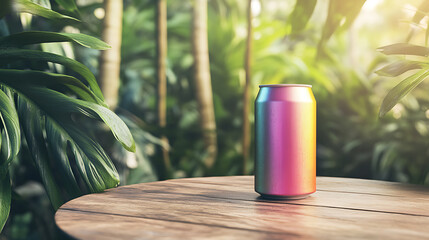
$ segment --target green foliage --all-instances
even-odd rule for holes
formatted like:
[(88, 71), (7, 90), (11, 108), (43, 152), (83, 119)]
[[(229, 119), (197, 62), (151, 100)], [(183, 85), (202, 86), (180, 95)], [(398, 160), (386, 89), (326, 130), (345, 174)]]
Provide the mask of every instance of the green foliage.
[(1, 168), (7, 167), (10, 162), (16, 157), (18, 153), (20, 148), (21, 136), (20, 132), (18, 116), (15, 109), (12, 97), (10, 93), (7, 89), (3, 89), (5, 90), (0, 91), (0, 115), (4, 129), (2, 130), (1, 151), (0, 150), (1, 155), (0, 164)]
[[(198, 113), (194, 96), (194, 86), (192, 70), (192, 55), (190, 43), (190, 30), (191, 10), (190, 5), (171, 2), (168, 7), (168, 45), (167, 78), (168, 82), (167, 127), (163, 129), (157, 129), (155, 118), (155, 103), (154, 99), (156, 87), (154, 57), (155, 26), (154, 21), (154, 5), (149, 1), (134, 1), (124, 8), (121, 80), (122, 82), (121, 106), (144, 120), (149, 124), (148, 128), (156, 135), (163, 133), (168, 137), (171, 147), (170, 155), (176, 177), (189, 176), (201, 176), (205, 170), (201, 162), (205, 154), (200, 139), (201, 134), (198, 129)], [(218, 127), (217, 134), (222, 140), (218, 142), (219, 154), (217, 165), (207, 174), (212, 175), (231, 175), (238, 174), (239, 167), (242, 120), (241, 110), (243, 105), (242, 98), (244, 77), (243, 73), (245, 41), (245, 4), (237, 1), (214, 1), (209, 4), (208, 15), (208, 28), (210, 63), (216, 121)], [(274, 18), (267, 12), (262, 11), (255, 21), (254, 28), (254, 36), (261, 36), (254, 39), (252, 79), (252, 94), (254, 98), (257, 93), (257, 83), (310, 83), (322, 89), (334, 89), (333, 84), (327, 74), (314, 64), (315, 48), (310, 46), (317, 46), (320, 36), (313, 37), (312, 22), (308, 22), (313, 13), (318, 14), (317, 10), (310, 9), (315, 7), (317, 1), (298, 1), (291, 16), (283, 14), (283, 18)], [(294, 29), (294, 38), (284, 38), (289, 33), (288, 29)], [(343, 17), (348, 17), (349, 12), (345, 12)], [(157, 157), (152, 163), (157, 166)], [(325, 90), (317, 94), (327, 94)], [(157, 167), (159, 177), (162, 173)], [(304, 12), (305, 16), (298, 14)]]
[[(386, 66), (377, 72), (378, 74), (396, 76), (411, 70), (418, 69), (423, 69), (414, 73), (406, 78), (389, 91), (384, 99), (380, 108), (379, 115), (381, 117), (385, 115), (389, 111), (404, 97), (424, 81), (429, 75), (428, 58), (422, 58), (417, 61), (402, 61)], [(388, 55), (403, 55), (408, 56), (412, 55), (422, 57), (427, 57), (429, 54), (429, 48), (426, 47), (408, 43), (397, 43), (382, 47), (378, 49), (381, 53)], [(423, 18), (425, 16), (429, 14), (429, 1), (424, 0), (418, 8), (412, 20), (417, 25)], [(425, 42), (427, 42), (429, 31), (429, 27), (426, 26)], [(411, 31), (407, 39), (411, 41), (412, 33)]]
[(76, 3), (75, 0), (55, 0), (58, 4), (66, 9), (66, 10), (71, 11), (76, 11), (77, 9)]
[(22, 92), (26, 91), (28, 87), (35, 84), (41, 86), (49, 87), (62, 86), (66, 86), (73, 93), (85, 100), (100, 104), (105, 106), (106, 104), (93, 93), (87, 86), (77, 79), (71, 76), (60, 74), (46, 73), (46, 72), (30, 70), (22, 70), (0, 69), (0, 76), (5, 80), (0, 80), (2, 82)]
[(318, 46), (318, 54), (319, 56), (323, 55), (324, 51), (324, 46), (329, 39), (335, 31), (339, 28), (346, 29), (352, 24), (354, 20), (358, 15), (362, 7), (365, 2), (365, 0), (344, 1), (340, 0), (330, 0), (329, 2), (328, 15), (325, 23), (323, 29), (321, 39)]
[[(8, 217), (11, 199), (11, 189), (9, 171), (21, 148), (21, 133), (25, 138), (24, 142), (28, 149), (54, 209), (59, 208), (64, 202), (84, 194), (102, 191), (119, 185), (119, 175), (114, 165), (100, 144), (82, 124), (93, 119), (104, 122), (121, 145), (128, 151), (135, 151), (135, 143), (130, 131), (125, 124), (118, 116), (108, 109), (94, 75), (87, 67), (75, 60), (56, 54), (35, 50), (40, 46), (32, 46), (29, 50), (26, 45), (60, 42), (72, 42), (94, 49), (106, 49), (111, 47), (96, 38), (83, 34), (49, 32), (41, 31), (28, 31), (0, 37), (0, 102), (1, 134), (0, 167), (1, 178), (0, 195), (1, 219), (0, 226), (3, 227)], [(58, 13), (28, 0), (18, 0), (17, 10), (53, 20), (64, 19), (78, 20)], [(47, 63), (59, 64), (80, 76), (76, 77), (66, 74), (49, 73), (45, 71), (48, 67)], [(74, 1), (59, 0), (65, 9), (71, 11), (77, 10)]]
[(416, 87), (429, 76), (429, 68), (425, 68), (427, 69), (420, 70), (418, 73), (414, 74), (407, 78), (402, 81), (392, 89), (390, 90), (384, 99), (381, 105), (379, 115), (380, 117), (383, 116), (389, 111), (404, 97)]
[(5, 169), (6, 168), (2, 168), (0, 172), (1, 173), (0, 178), (0, 230), (1, 232), (8, 218), (10, 209), (11, 197), (11, 186), (9, 178), (9, 175)]
[[(155, 5), (152, 0), (132, 0), (124, 2), (121, 66), (120, 117), (132, 131), (127, 132), (122, 125), (110, 124), (120, 121), (105, 109), (103, 99), (92, 72), (97, 76), (97, 50), (75, 47), (76, 58), (85, 65), (60, 55), (61, 51), (41, 52), (36, 44), (48, 42), (70, 42), (96, 49), (108, 49), (107, 44), (84, 34), (97, 36), (102, 30), (101, 20), (95, 17), (94, 10), (103, 6), (99, 3), (80, 6), (78, 10), (51, 1), (53, 8), (80, 19), (88, 24), (65, 19), (83, 34), (58, 33), (64, 22), (33, 18), (32, 26), (52, 32), (28, 31), (0, 38), (0, 73), (8, 76), (0, 81), (11, 105), (15, 103), (24, 140), (19, 155), (8, 165), (14, 189), (23, 185), (23, 180), (43, 182), (54, 207), (76, 195), (116, 185), (118, 178), (125, 184), (156, 180), (166, 175), (160, 167), (160, 147), (169, 149), (175, 177), (190, 177), (208, 175), (235, 175), (240, 173), (242, 125), (242, 106), (242, 98), (244, 78), (244, 55), (246, 32), (246, 1), (228, 0), (209, 1), (208, 28), (210, 63), (218, 138), (219, 155), (216, 165), (207, 173), (201, 161), (205, 154), (198, 125), (199, 115), (194, 95), (193, 66), (191, 39), (191, 4), (186, 1), (168, 1), (167, 126), (161, 130), (156, 122)], [(417, 87), (406, 99), (402, 97), (420, 82), (428, 69), (427, 47), (418, 42), (403, 43), (398, 37), (397, 25), (408, 31), (397, 19), (404, 19), (403, 0), (386, 0), (375, 7), (369, 20), (356, 17), (365, 1), (287, 1), (262, 1), (260, 14), (254, 17), (254, 39), (251, 95), (256, 97), (258, 84), (279, 83), (300, 83), (311, 84), (318, 103), (317, 175), (367, 178), (429, 184), (429, 164), (428, 160), (429, 130), (428, 115), (429, 98), (426, 91)], [(31, 211), (32, 218), (18, 210), (15, 223), (41, 221), (38, 213), (25, 201), (13, 198), (20, 210)], [(427, 37), (429, 31), (422, 28), (427, 12), (424, 8), (424, 0), (412, 20), (413, 25)], [(97, 123), (104, 118), (112, 118), (107, 121), (120, 141), (114, 141), (113, 134), (103, 131)], [(382, 105), (385, 113), (402, 98), (400, 103), (382, 118), (376, 118), (386, 90), (392, 88)], [(65, 66), (56, 73), (45, 72), (52, 63)], [(170, 146), (163, 146), (156, 136), (168, 136)], [(135, 140), (136, 153), (126, 152), (134, 146), (127, 140), (131, 134)], [(402, 42), (379, 48), (379, 53), (373, 49), (391, 42)], [(1, 142), (9, 145), (6, 135), (2, 134)], [(404, 79), (397, 88), (393, 87), (399, 78)], [(414, 54), (401, 57), (385, 54)], [(32, 153), (34, 164), (26, 162)], [(372, 73), (381, 65), (378, 76)], [(355, 19), (357, 23), (348, 31)]]
[(290, 24), (291, 22), (291, 27), (292, 29), (291, 34), (297, 33), (305, 28), (308, 22), (311, 17), (316, 6), (317, 0), (300, 0), (302, 1), (297, 1), (293, 11), (290, 16), (289, 19)]
[[(0, 64), (11, 63), (15, 61), (36, 61), (57, 63), (62, 65), (74, 71), (79, 74), (84, 78), (91, 89), (91, 91), (83, 84), (78, 80), (70, 76), (64, 75), (45, 74), (45, 75), (38, 79), (45, 81), (49, 81), (48, 79), (56, 78), (52, 76), (62, 77), (66, 79), (69, 79), (83, 90), (89, 95), (96, 95), (96, 97), (92, 96), (95, 101), (100, 104), (104, 104), (104, 100), (103, 96), (94, 76), (90, 70), (84, 65), (74, 60), (60, 55), (39, 51), (23, 49), (6, 49), (0, 52)], [(33, 72), (15, 71), (9, 71), (9, 73), (15, 73), (15, 75), (19, 75), (32, 74), (44, 75), (43, 73)], [(21, 76), (23, 81), (29, 80), (32, 81), (32, 79), (27, 76)], [(10, 78), (16, 77), (20, 76), (10, 76)], [(55, 79), (52, 81), (56, 81)]]
[[(377, 170), (371, 171), (372, 148), (378, 139), (371, 139), (372, 134), (375, 130), (381, 140), (384, 129), (376, 131), (376, 117), (379, 104), (373, 100), (377, 93), (370, 91), (376, 84), (365, 82), (364, 77), (352, 70), (345, 70), (343, 58), (315, 63), (316, 47), (322, 41), (327, 42), (325, 38), (320, 39), (320, 29), (314, 29), (315, 23), (310, 20), (311, 13), (319, 15), (321, 10), (315, 7), (315, 1), (297, 1), (294, 11), (289, 15), (284, 15), (285, 9), (281, 9), (283, 18), (275, 17), (263, 10), (254, 23), (254, 37), (252, 79), (252, 94), (254, 98), (257, 93), (257, 84), (268, 83), (312, 83), (320, 108), (324, 115), (319, 122), (327, 122), (329, 126), (319, 128), (332, 130), (320, 131), (318, 144), (334, 152), (325, 156), (319, 153), (321, 164), (318, 169), (321, 174), (363, 177), (368, 178), (378, 176)], [(168, 29), (168, 47), (167, 76), (168, 84), (167, 127), (159, 130), (156, 125), (155, 109), (156, 82), (155, 78), (154, 51), (155, 28), (154, 21), (154, 5), (149, 1), (135, 1), (126, 6), (124, 14), (121, 79), (122, 83), (121, 106), (144, 120), (148, 124), (147, 128), (157, 135), (162, 133), (167, 136), (171, 145), (170, 155), (176, 177), (191, 176), (200, 176), (205, 172), (200, 160), (205, 156), (198, 129), (198, 113), (193, 93), (192, 59), (190, 41), (190, 5), (169, 2)], [(208, 175), (231, 175), (238, 174), (241, 155), (240, 149), (242, 122), (241, 110), (243, 105), (242, 99), (245, 38), (245, 4), (235, 1), (214, 1), (209, 4), (208, 15), (208, 28), (210, 63), (217, 131), (220, 141), (218, 142), (219, 154), (217, 164)], [(359, 1), (343, 7), (339, 1), (332, 1), (331, 8), (340, 12), (332, 12), (339, 20), (330, 14), (324, 28), (332, 38), (334, 49), (328, 49), (340, 56), (346, 55), (333, 31), (346, 29), (356, 17), (364, 1)], [(304, 11), (304, 5), (308, 7), (305, 11), (307, 15), (300, 20), (291, 20), (297, 18), (298, 13)], [(295, 29), (293, 38), (288, 36), (289, 29)], [(339, 150), (343, 147), (350, 150), (343, 155)], [(322, 163), (333, 162), (336, 166), (332, 168)], [(155, 166), (160, 158), (156, 158), (152, 160)], [(350, 129), (356, 130), (349, 134), (345, 133)], [(340, 25), (341, 21), (345, 21), (347, 25)], [(356, 148), (348, 144), (354, 142)], [(158, 169), (158, 175), (164, 174)]]
[[(19, 12), (24, 12), (29, 13), (33, 15), (39, 16), (52, 20), (59, 20), (66, 19), (75, 21), (79, 21), (78, 19), (68, 16), (59, 13), (51, 10), (51, 9), (46, 8), (29, 0), (16, 0), (16, 7)], [(68, 1), (63, 1), (59, 0), (57, 1), (64, 2), (70, 2)]]
[(130, 151), (135, 151), (135, 144), (129, 130), (123, 121), (121, 121), (119, 117), (107, 108), (98, 104), (88, 101), (72, 98), (61, 93), (47, 88), (41, 88), (30, 86), (23, 87), (16, 87), (16, 89), (25, 95), (31, 100), (40, 106), (43, 111), (49, 114), (63, 116), (68, 113), (78, 113), (94, 118), (102, 120), (111, 130), (114, 136), (124, 147), (126, 149)]
[(380, 47), (378, 50), (382, 53), (387, 55), (400, 54), (407, 55), (428, 56), (429, 52), (429, 48), (421, 46), (417, 46), (412, 44), (404, 43), (395, 43), (397, 44), (387, 45), (389, 46)]
[(427, 64), (422, 64), (421, 62), (415, 61), (403, 60), (399, 60), (399, 61), (389, 64), (386, 66), (376, 71), (376, 73), (382, 76), (393, 77), (399, 76), (400, 75), (410, 70), (419, 69), (420, 69), (426, 65)]
[(3, 37), (0, 40), (0, 46), (4, 48), (9, 47), (19, 47), (32, 44), (46, 43), (59, 42), (74, 42), (83, 46), (86, 47), (99, 50), (105, 50), (111, 48), (108, 44), (94, 37), (83, 34), (71, 33), (61, 33), (41, 31), (25, 31), (27, 32), (22, 32)]

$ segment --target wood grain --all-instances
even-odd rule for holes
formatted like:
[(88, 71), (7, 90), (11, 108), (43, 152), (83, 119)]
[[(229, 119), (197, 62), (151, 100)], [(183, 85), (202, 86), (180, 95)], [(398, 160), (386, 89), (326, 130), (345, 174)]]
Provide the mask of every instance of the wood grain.
[(256, 239), (293, 239), (297, 238), (316, 239), (342, 239), (346, 238), (371, 239), (409, 239), (429, 237), (429, 188), (419, 186), (368, 180), (318, 177), (317, 185), (318, 191), (307, 199), (288, 201), (274, 201), (261, 199), (253, 190), (253, 176), (241, 176), (239, 177), (222, 177), (182, 179), (132, 185), (109, 190), (100, 194), (87, 195), (71, 201), (62, 206), (56, 215), (56, 221), (59, 227), (72, 236), (82, 239), (239, 239), (247, 238)]

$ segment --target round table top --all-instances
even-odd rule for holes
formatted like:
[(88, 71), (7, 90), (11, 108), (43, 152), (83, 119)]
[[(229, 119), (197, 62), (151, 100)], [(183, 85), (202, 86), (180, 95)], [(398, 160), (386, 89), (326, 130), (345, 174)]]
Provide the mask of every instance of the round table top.
[(308, 198), (290, 201), (261, 199), (254, 189), (254, 176), (234, 176), (227, 177), (188, 178), (130, 185), (108, 190), (102, 193), (83, 196), (65, 204), (56, 212), (56, 224), (64, 231), (73, 237), (81, 239), (286, 239), (304, 238), (309, 239), (343, 239), (347, 238), (370, 239), (420, 239), (429, 237), (429, 188), (415, 185), (360, 179), (321, 177), (317, 177), (317, 191)]

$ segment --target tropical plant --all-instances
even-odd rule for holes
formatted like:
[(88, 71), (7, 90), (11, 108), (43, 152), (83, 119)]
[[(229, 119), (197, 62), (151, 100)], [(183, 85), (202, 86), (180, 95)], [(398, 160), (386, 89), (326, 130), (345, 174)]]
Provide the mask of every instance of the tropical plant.
[[(429, 54), (429, 47), (420, 45), (409, 43), (415, 32), (412, 28), (407, 38), (407, 42), (401, 43), (397, 43), (382, 47), (378, 49), (381, 53), (388, 55), (403, 55), (408, 57), (417, 56), (416, 59), (401, 59), (387, 65), (377, 71), (378, 74), (383, 76), (394, 77), (401, 75), (409, 71), (415, 71), (408, 76), (388, 92), (383, 101), (380, 108), (379, 115), (381, 117), (385, 115), (389, 111), (404, 97), (426, 79), (429, 77), (429, 62), (427, 58)], [(428, 22), (426, 21), (425, 27), (421, 27), (420, 23), (424, 17), (429, 15), (429, 1), (423, 0), (418, 7), (412, 19), (411, 23), (419, 28), (425, 28), (425, 43), (427, 46), (429, 35), (429, 31)]]
[[(296, 1), (291, 13), (286, 15), (285, 8), (278, 8), (274, 13), (268, 9), (269, 3), (262, 3), (262, 11), (254, 20), (254, 33), (252, 79), (250, 86), (251, 99), (257, 94), (257, 83), (294, 83), (299, 82), (312, 84), (320, 109), (319, 122), (319, 173), (325, 175), (348, 176), (407, 181), (421, 184), (426, 172), (424, 165), (417, 165), (426, 156), (414, 154), (412, 158), (418, 159), (415, 164), (404, 160), (414, 147), (421, 149), (423, 142), (408, 141), (407, 147), (397, 148), (399, 138), (391, 130), (392, 126), (405, 126), (400, 135), (413, 135), (415, 139), (421, 139), (423, 135), (416, 136), (411, 116), (416, 116), (415, 109), (404, 105), (405, 111), (402, 118), (397, 120), (390, 116), (377, 122), (375, 117), (381, 96), (384, 92), (386, 78), (374, 76), (366, 55), (363, 61), (356, 61), (359, 65), (347, 66), (350, 55), (349, 46), (366, 54), (375, 55), (373, 51), (380, 37), (394, 39), (392, 31), (377, 31), (370, 34), (379, 37), (369, 38), (369, 26), (355, 26), (353, 31), (345, 31), (355, 17), (363, 2), (356, 1), (356, 5), (327, 16), (325, 9), (342, 7), (341, 1), (317, 1), (317, 7), (313, 1)], [(166, 135), (171, 145), (170, 158), (174, 177), (212, 175), (229, 175), (241, 173), (243, 157), (241, 147), (243, 119), (242, 110), (245, 77), (243, 59), (246, 47), (246, 3), (233, 0), (208, 2), (208, 37), (214, 108), (218, 135), (218, 161), (210, 172), (204, 172), (205, 147), (201, 139), (198, 110), (193, 79), (193, 63), (191, 39), (191, 27), (192, 5), (188, 2), (168, 1), (167, 23), (168, 31), (168, 54), (166, 64), (167, 96), (166, 101), (168, 118), (166, 128), (158, 128), (156, 98), (157, 92), (156, 41), (156, 6), (154, 1), (125, 1), (121, 72), (120, 109), (126, 109), (145, 121), (139, 126), (157, 136)], [(394, 28), (387, 17), (393, 14), (397, 19), (399, 8), (388, 10), (387, 2), (379, 7), (387, 12), (378, 11), (383, 19), (379, 24), (390, 24), (386, 28)], [(162, 166), (161, 155), (147, 155), (156, 169), (158, 176), (162, 178), (166, 176)], [(314, 62), (322, 32), (333, 29), (337, 32), (321, 45), (319, 61)], [(101, 20), (94, 21), (93, 27), (95, 35), (101, 32)], [(91, 58), (86, 55), (77, 55), (80, 59), (90, 63)], [(348, 37), (353, 34), (359, 34), (353, 43)], [(248, 162), (247, 173), (252, 171), (252, 161)], [(82, 17), (89, 18), (95, 8), (91, 5), (93, 9)], [(365, 45), (366, 39), (372, 43), (371, 48)], [(421, 166), (421, 172), (415, 172), (416, 166)], [(325, 20), (335, 16), (340, 20)], [(305, 13), (299, 14), (299, 5)], [(249, 117), (252, 126), (252, 108)], [(290, 7), (295, 1), (288, 1)], [(300, 16), (305, 20), (299, 20), (296, 16)], [(399, 0), (395, 5), (402, 6)], [(249, 159), (253, 157), (250, 150)], [(425, 116), (420, 114), (419, 119)]]
[[(21, 136), (26, 140), (24, 142), (30, 152), (34, 163), (39, 173), (53, 207), (57, 209), (66, 201), (86, 193), (99, 192), (118, 185), (119, 176), (109, 157), (91, 133), (82, 127), (82, 122), (87, 122), (91, 119), (100, 120), (109, 127), (114, 137), (129, 151), (135, 151), (135, 143), (128, 128), (120, 118), (108, 109), (94, 76), (86, 66), (70, 58), (55, 54), (38, 50), (37, 44), (59, 42), (72, 42), (90, 48), (102, 50), (110, 48), (107, 44), (93, 37), (84, 34), (41, 31), (27, 31), (8, 34), (8, 20), (14, 17), (13, 9), (51, 20), (65, 20), (79, 22), (76, 18), (61, 14), (50, 9), (48, 2), (44, 1), (45, 7), (28, 0), (17, 0), (12, 8), (3, 11), (10, 1), (1, 1), (2, 10), (0, 17), (0, 27), (2, 35), (0, 39), (0, 109), (1, 131), (0, 170), (0, 229), (4, 227), (9, 213), (12, 195), (17, 196), (12, 186), (16, 179), (10, 179), (9, 167), (17, 157), (22, 147)], [(47, 63), (59, 64), (72, 71), (73, 75), (46, 72), (49, 67)], [(58, 4), (71, 14), (77, 10), (74, 0), (57, 0)], [(6, 20), (4, 17), (7, 13), (11, 13)]]

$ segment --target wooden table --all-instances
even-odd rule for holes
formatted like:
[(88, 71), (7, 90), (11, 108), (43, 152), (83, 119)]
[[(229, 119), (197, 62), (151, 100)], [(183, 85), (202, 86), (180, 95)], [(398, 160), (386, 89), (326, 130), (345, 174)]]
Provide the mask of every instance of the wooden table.
[(56, 214), (56, 222), (61, 229), (73, 237), (81, 239), (260, 239), (293, 239), (297, 238), (314, 239), (429, 239), (429, 187), (379, 181), (342, 178), (317, 177), (317, 192), (305, 199), (289, 201), (268, 200), (262, 199), (253, 191), (253, 176), (236, 176), (234, 177), (218, 177), (181, 179), (131, 185), (108, 190), (103, 193), (87, 195), (73, 200), (63, 205)]

